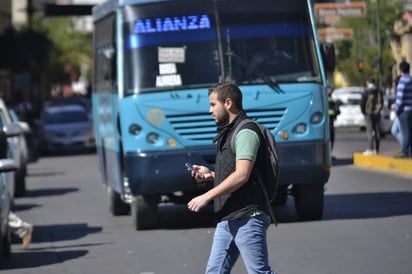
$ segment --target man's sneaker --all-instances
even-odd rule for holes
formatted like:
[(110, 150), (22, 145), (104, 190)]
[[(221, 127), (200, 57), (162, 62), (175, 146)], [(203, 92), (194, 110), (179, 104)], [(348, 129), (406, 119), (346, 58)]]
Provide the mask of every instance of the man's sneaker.
[(27, 228), (26, 232), (22, 238), (23, 244), (23, 248), (26, 249), (28, 248), (30, 243), (31, 243), (33, 229), (33, 225), (31, 224), (30, 223), (27, 227)]
[(366, 150), (362, 153), (362, 154), (366, 156), (369, 156), (377, 154), (373, 151), (368, 149)]

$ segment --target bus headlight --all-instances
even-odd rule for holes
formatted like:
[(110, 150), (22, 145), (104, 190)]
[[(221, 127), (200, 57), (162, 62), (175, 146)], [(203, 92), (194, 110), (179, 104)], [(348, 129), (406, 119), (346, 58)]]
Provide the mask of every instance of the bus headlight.
[(321, 122), (323, 118), (323, 117), (322, 113), (318, 112), (316, 112), (311, 115), (311, 120), (310, 120), (312, 124), (317, 124)]
[(159, 135), (156, 133), (151, 133), (147, 135), (147, 139), (146, 139), (148, 143), (154, 144), (158, 142), (159, 138)]
[(139, 135), (142, 129), (139, 125), (135, 124), (133, 124), (129, 126), (129, 133), (133, 135), (137, 135), (135, 136)]
[(294, 127), (293, 132), (294, 133), (299, 134), (303, 134), (305, 133), (307, 129), (307, 125), (304, 123), (300, 123)]

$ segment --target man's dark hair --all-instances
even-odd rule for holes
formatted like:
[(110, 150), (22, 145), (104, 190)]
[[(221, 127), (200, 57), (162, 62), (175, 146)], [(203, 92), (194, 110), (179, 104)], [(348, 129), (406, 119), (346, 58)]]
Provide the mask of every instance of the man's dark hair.
[(399, 68), (402, 73), (409, 73), (410, 71), (410, 66), (408, 62), (404, 61), (403, 61), (399, 64)]
[(226, 99), (230, 98), (233, 101), (235, 105), (239, 110), (243, 110), (242, 101), (242, 94), (239, 88), (236, 84), (232, 83), (223, 83), (221, 84), (217, 84), (209, 88), (208, 92), (209, 96), (212, 92), (217, 92), (217, 98), (220, 102), (224, 103)]

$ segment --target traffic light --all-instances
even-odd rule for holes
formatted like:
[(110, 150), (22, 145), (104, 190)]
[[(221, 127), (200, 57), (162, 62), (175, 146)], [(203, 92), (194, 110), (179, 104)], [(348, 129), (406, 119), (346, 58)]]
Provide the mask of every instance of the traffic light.
[(363, 72), (364, 68), (364, 63), (362, 59), (358, 59), (357, 64), (357, 65), (359, 72)]

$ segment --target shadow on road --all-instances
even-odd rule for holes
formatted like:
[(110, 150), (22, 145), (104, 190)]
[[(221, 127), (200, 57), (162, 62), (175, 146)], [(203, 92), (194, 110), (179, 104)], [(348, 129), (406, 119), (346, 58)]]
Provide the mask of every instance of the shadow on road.
[[(86, 248), (89, 246), (103, 245), (108, 243), (75, 244), (63, 245), (60, 243), (63, 241), (70, 241), (79, 239), (85, 237), (90, 234), (102, 232), (102, 227), (90, 227), (85, 223), (76, 223), (74, 224), (48, 225), (36, 225), (33, 232), (32, 243), (46, 243), (47, 246), (35, 249), (31, 248), (29, 251), (25, 250), (24, 252), (13, 251), (11, 257), (3, 261), (1, 269), (20, 269), (37, 267), (47, 265), (60, 264), (65, 261), (84, 256), (88, 253), (87, 249), (81, 249), (73, 250), (74, 248)], [(21, 244), (21, 240), (14, 236), (13, 237), (13, 243)], [(71, 248), (72, 250), (61, 251), (59, 250), (64, 248)], [(47, 243), (53, 243), (52, 247)]]
[[(37, 267), (48, 265), (57, 265), (69, 260), (75, 259), (79, 257), (85, 256), (88, 252), (87, 250), (80, 249), (78, 250), (56, 251), (47, 251), (37, 252), (27, 251), (19, 253), (13, 253), (9, 259), (3, 261), (2, 264), (1, 269), (5, 270), (16, 269), (32, 268)], [(57, 269), (55, 273), (59, 273)]]
[[(356, 219), (360, 219), (381, 218), (398, 216), (411, 215), (412, 211), (411, 203), (412, 199), (412, 192), (385, 192), (381, 193), (365, 193), (343, 194), (325, 194), (323, 221), (333, 220)], [(289, 197), (287, 205), (283, 207), (276, 208), (276, 216), (279, 223), (298, 222), (294, 206), (293, 197)]]
[(353, 158), (335, 158), (333, 159), (332, 160), (332, 166), (340, 166), (349, 165), (353, 165)]
[(30, 197), (35, 198), (33, 197), (49, 196), (64, 195), (68, 193), (74, 192), (78, 192), (79, 190), (79, 188), (75, 187), (69, 187), (63, 188), (65, 187), (60, 187), (58, 188), (48, 188), (31, 190), (27, 190), (25, 194), (23, 195), (26, 197)]
[(381, 193), (365, 193), (343, 194), (334, 194), (325, 196), (325, 203), (324, 220), (349, 219), (361, 219), (376, 218), (400, 216), (412, 214), (412, 209), (411, 205), (412, 197), (412, 192), (385, 192)]
[(102, 227), (89, 227), (87, 223), (75, 223), (73, 224), (69, 224), (47, 225), (36, 225), (33, 234), (32, 243), (51, 242), (55, 242), (73, 240), (79, 239), (84, 237), (90, 234), (102, 232)]

